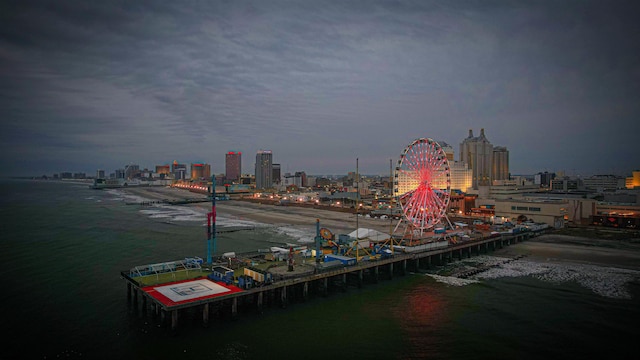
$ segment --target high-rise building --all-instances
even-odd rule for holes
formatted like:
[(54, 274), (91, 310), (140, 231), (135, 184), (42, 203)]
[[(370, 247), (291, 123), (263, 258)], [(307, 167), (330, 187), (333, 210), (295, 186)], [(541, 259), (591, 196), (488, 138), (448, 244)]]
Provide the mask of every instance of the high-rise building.
[(210, 165), (205, 163), (192, 163), (191, 166), (191, 180), (196, 180), (209, 179), (211, 176)]
[(300, 172), (296, 172), (293, 174), (287, 173), (283, 176), (283, 180), (282, 184), (286, 187), (293, 185), (299, 188), (308, 186), (306, 173), (304, 171)]
[(171, 173), (171, 169), (170, 165), (166, 164), (168, 165), (156, 165), (156, 169), (155, 172), (159, 175), (168, 175)]
[(449, 161), (450, 171), (450, 186), (451, 190), (458, 190), (466, 193), (468, 189), (472, 187), (472, 171), (468, 168), (468, 164), (464, 162), (460, 161)]
[(242, 167), (241, 162), (241, 152), (237, 151), (228, 151), (225, 156), (225, 179), (228, 181), (236, 182), (240, 179)]
[(460, 146), (460, 160), (466, 162), (472, 171), (472, 187), (477, 190), (479, 186), (487, 186), (491, 185), (492, 164), (493, 154), (493, 146), (485, 136), (484, 129), (481, 129), (481, 135), (475, 138), (471, 129), (470, 128), (468, 137), (464, 139)]
[(131, 179), (137, 176), (140, 172), (140, 170), (139, 165), (131, 164), (126, 166), (125, 167), (125, 179)]
[(534, 184), (539, 185), (543, 187), (547, 187), (547, 188), (551, 186), (551, 181), (555, 178), (556, 174), (554, 173), (549, 173), (545, 171), (544, 173), (540, 172), (540, 173), (534, 175)]
[(179, 164), (175, 159), (171, 166), (171, 172), (173, 175), (174, 179), (179, 180), (185, 180), (187, 175), (187, 168), (186, 164)]
[(492, 171), (492, 175), (491, 180), (509, 180), (509, 153), (506, 147), (500, 146), (496, 146), (493, 148)]
[(99, 179), (105, 179), (105, 171), (101, 169), (97, 170), (96, 174), (96, 178)]
[(273, 164), (272, 167), (273, 171), (272, 172), (272, 180), (273, 184), (278, 184), (278, 186), (281, 182), (281, 165), (279, 164)]
[(272, 151), (268, 150), (261, 150), (257, 152), (255, 166), (255, 173), (256, 189), (267, 189), (272, 187), (273, 172), (272, 157)]
[(444, 152), (447, 159), (450, 163), (454, 162), (454, 150), (452, 146), (447, 143), (443, 141), (438, 141), (438, 143)]

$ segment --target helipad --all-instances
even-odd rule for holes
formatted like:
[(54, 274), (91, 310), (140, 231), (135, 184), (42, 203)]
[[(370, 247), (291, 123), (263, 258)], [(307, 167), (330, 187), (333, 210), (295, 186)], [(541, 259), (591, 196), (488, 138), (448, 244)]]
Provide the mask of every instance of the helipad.
[(165, 305), (169, 306), (224, 295), (242, 291), (241, 289), (231, 285), (225, 285), (214, 282), (208, 279), (200, 279), (196, 280), (191, 280), (183, 282), (174, 283), (167, 285), (143, 288), (142, 290)]

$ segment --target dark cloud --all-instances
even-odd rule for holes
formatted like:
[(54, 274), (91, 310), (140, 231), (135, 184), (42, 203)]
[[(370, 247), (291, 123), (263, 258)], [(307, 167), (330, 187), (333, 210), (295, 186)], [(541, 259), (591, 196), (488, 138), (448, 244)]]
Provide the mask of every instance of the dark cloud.
[(251, 171), (256, 150), (270, 148), (285, 170), (313, 173), (344, 173), (352, 170), (358, 156), (363, 172), (387, 174), (389, 159), (394, 158), (416, 137), (430, 137), (453, 144), (455, 151), (469, 130), (484, 128), (491, 143), (509, 148), (513, 173), (532, 173), (540, 170), (625, 173), (639, 166), (635, 135), (639, 132), (640, 63), (638, 5), (627, 1), (313, 1), (254, 1), (168, 2), (6, 1), (0, 4), (0, 108), (2, 112), (2, 162), (5, 173), (35, 173), (67, 170), (92, 172), (97, 167), (111, 169), (133, 162), (149, 167), (174, 160), (210, 162), (215, 172), (224, 171), (224, 153), (231, 149), (245, 152), (244, 171)]

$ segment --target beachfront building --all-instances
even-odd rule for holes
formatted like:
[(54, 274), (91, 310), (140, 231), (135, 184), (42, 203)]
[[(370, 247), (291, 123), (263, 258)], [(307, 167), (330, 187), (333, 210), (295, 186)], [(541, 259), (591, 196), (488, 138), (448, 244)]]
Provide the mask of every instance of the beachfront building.
[(443, 141), (437, 141), (438, 145), (442, 148), (449, 163), (455, 162), (454, 161), (454, 151), (453, 147), (449, 144)]
[(289, 187), (294, 186), (298, 188), (302, 188), (307, 186), (307, 180), (305, 172), (296, 172), (293, 174), (289, 173), (285, 173), (282, 179), (282, 187), (285, 189)]
[(551, 181), (551, 189), (557, 191), (563, 191), (565, 192), (570, 191), (583, 190), (584, 186), (581, 178), (573, 178), (565, 176), (556, 178)]
[(470, 128), (468, 137), (464, 139), (460, 145), (460, 161), (466, 162), (472, 171), (472, 188), (477, 190), (479, 186), (487, 186), (491, 184), (492, 163), (493, 155), (493, 146), (485, 136), (484, 129), (481, 129), (480, 136), (476, 137), (473, 136), (473, 132)]
[(256, 153), (255, 171), (256, 189), (267, 189), (272, 187), (273, 183), (273, 170), (272, 155), (272, 151), (268, 150), (261, 150)]
[(582, 179), (584, 187), (588, 189), (600, 191), (621, 189), (625, 188), (625, 178), (613, 175), (594, 175)]
[(620, 202), (597, 202), (595, 206), (595, 212), (592, 223), (595, 224), (610, 227), (636, 229), (640, 228), (640, 195), (636, 195), (636, 201), (624, 203)]
[(167, 165), (157, 165), (155, 166), (155, 170), (156, 174), (162, 177), (167, 176), (171, 173), (171, 168), (169, 164), (165, 164)]
[(568, 212), (569, 202), (565, 199), (532, 199), (527, 198), (523, 199), (511, 199), (495, 200), (495, 211), (494, 218), (503, 222), (508, 220), (513, 223), (528, 221), (540, 223), (545, 223), (554, 228), (563, 228), (568, 217)]
[(640, 170), (636, 171), (633, 171), (631, 177), (627, 177), (625, 180), (625, 187), (628, 189), (640, 188)]
[(472, 170), (469, 168), (467, 163), (460, 161), (449, 161), (450, 171), (450, 186), (451, 190), (457, 190), (467, 193), (472, 187)]
[(130, 165), (126, 165), (124, 170), (125, 172), (124, 177), (125, 175), (125, 179), (132, 179), (139, 176), (140, 170), (139, 165), (133, 164), (128, 164)]
[(176, 180), (185, 180), (187, 175), (187, 168), (186, 164), (181, 164), (174, 160), (174, 161), (171, 166), (171, 173), (173, 174), (173, 178)]
[(236, 182), (240, 180), (242, 167), (241, 163), (241, 159), (242, 153), (238, 151), (228, 151), (225, 156), (225, 179), (230, 182)]
[(281, 182), (281, 165), (279, 164), (272, 164), (272, 183), (276, 185), (279, 185)]
[(492, 170), (491, 177), (492, 181), (509, 180), (509, 153), (506, 147), (502, 146), (496, 146), (493, 148), (492, 163)]
[(539, 191), (540, 190), (540, 186), (530, 182), (521, 182), (514, 180), (498, 180), (493, 182), (493, 185), (489, 187), (489, 193), (487, 197), (491, 199), (500, 199), (519, 198), (523, 198), (527, 194)]
[(199, 180), (208, 179), (211, 177), (211, 173), (210, 164), (202, 163), (192, 163), (191, 166), (191, 180)]
[(549, 188), (551, 185), (551, 181), (556, 177), (556, 173), (550, 173), (545, 171), (544, 173), (540, 172), (539, 173), (534, 175), (534, 183), (543, 187)]

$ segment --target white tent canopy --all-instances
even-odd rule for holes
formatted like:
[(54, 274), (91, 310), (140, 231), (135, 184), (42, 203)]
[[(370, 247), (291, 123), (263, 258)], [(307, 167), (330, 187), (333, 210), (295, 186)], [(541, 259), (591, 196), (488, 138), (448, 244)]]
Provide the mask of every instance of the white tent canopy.
[(365, 239), (373, 241), (380, 241), (389, 239), (389, 234), (378, 231), (373, 229), (363, 228), (359, 228), (348, 234), (350, 237), (355, 239), (357, 237), (358, 240)]

